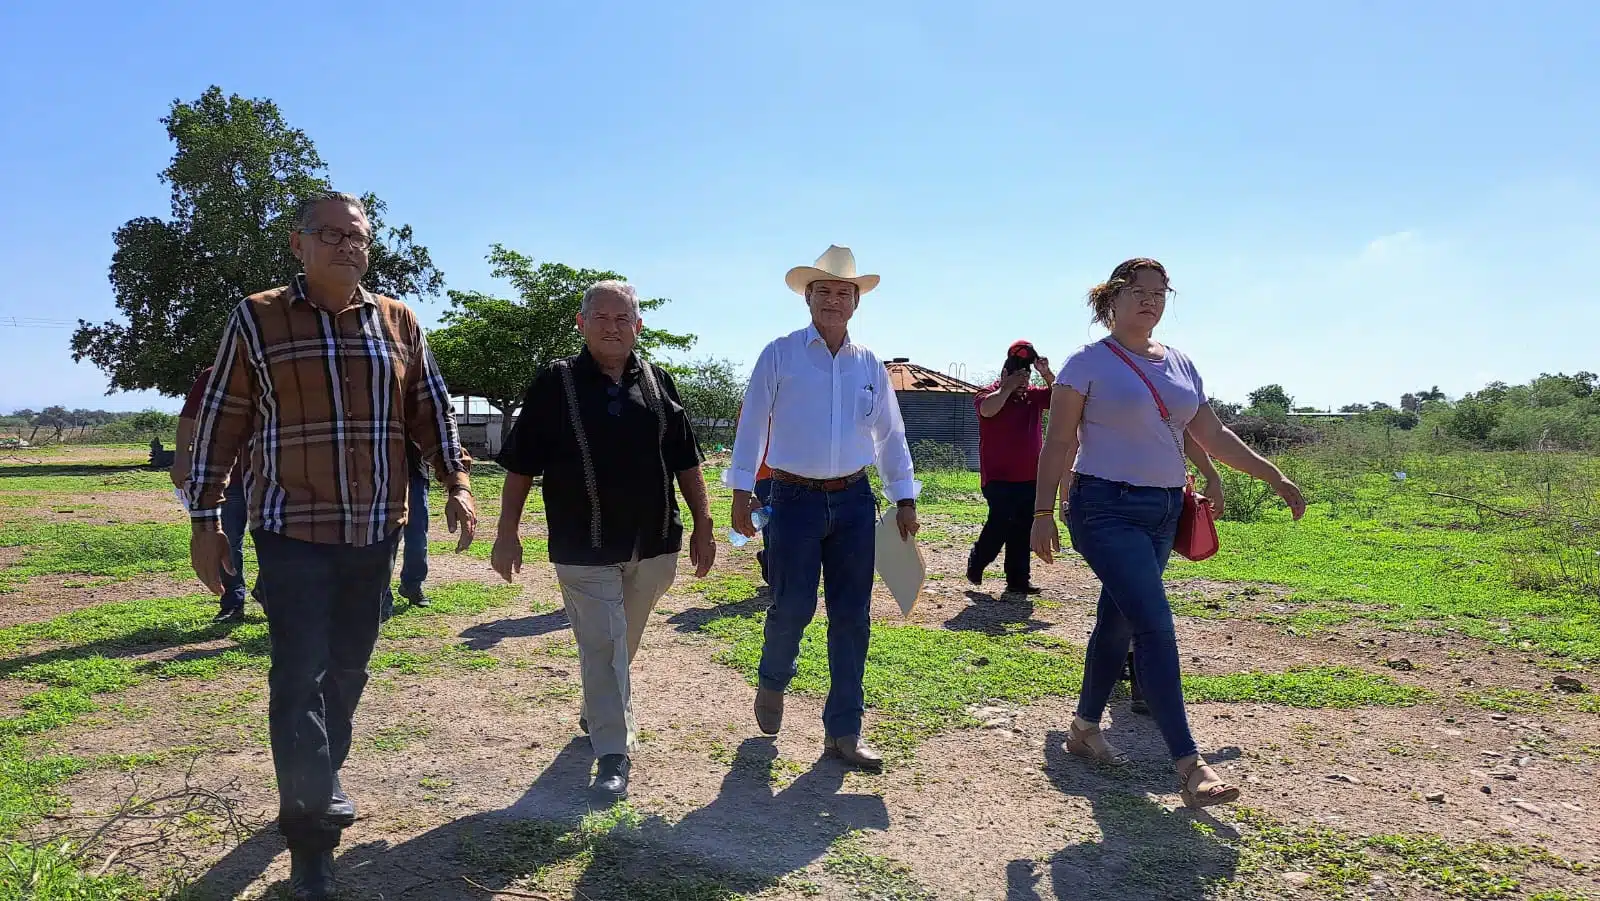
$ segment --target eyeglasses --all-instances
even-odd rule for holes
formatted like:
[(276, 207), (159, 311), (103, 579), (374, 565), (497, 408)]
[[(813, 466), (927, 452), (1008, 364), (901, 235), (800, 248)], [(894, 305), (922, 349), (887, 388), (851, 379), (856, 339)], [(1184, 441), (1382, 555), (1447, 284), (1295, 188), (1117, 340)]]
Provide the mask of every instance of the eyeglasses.
[(1136, 299), (1141, 301), (1153, 303), (1164, 303), (1170, 300), (1176, 293), (1171, 289), (1151, 289), (1130, 287), (1124, 289)]
[(620, 398), (621, 386), (613, 384), (607, 387), (607, 392), (611, 399), (607, 406), (607, 413), (612, 416), (620, 416), (622, 411), (622, 404)]
[(316, 229), (304, 228), (298, 230), (301, 235), (315, 235), (323, 244), (336, 247), (347, 240), (354, 249), (367, 250), (373, 242), (373, 236), (362, 233), (347, 233), (337, 229), (324, 227)]

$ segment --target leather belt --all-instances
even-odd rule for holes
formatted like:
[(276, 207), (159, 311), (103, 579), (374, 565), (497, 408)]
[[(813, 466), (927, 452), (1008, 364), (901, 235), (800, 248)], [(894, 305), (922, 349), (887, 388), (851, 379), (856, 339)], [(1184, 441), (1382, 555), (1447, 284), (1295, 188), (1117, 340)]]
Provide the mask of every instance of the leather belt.
[(841, 491), (847, 488), (866, 477), (866, 470), (864, 469), (843, 477), (831, 479), (813, 479), (800, 476), (780, 470), (774, 469), (771, 474), (774, 481), (790, 484), (830, 493)]

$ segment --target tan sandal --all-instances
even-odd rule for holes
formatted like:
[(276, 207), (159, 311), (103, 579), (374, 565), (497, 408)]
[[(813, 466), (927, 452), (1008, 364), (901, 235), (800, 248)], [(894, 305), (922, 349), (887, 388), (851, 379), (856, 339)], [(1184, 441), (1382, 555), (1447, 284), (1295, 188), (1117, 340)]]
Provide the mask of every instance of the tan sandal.
[(1185, 806), (1194, 809), (1232, 803), (1238, 800), (1241, 794), (1240, 789), (1220, 778), (1205, 761), (1197, 756), (1187, 768), (1179, 766), (1179, 774), (1184, 783), (1180, 791), (1180, 796)]
[(1129, 762), (1128, 756), (1104, 739), (1101, 729), (1095, 725), (1083, 724), (1081, 720), (1075, 717), (1064, 742), (1064, 748), (1072, 755), (1097, 762), (1104, 765), (1116, 767), (1126, 766)]

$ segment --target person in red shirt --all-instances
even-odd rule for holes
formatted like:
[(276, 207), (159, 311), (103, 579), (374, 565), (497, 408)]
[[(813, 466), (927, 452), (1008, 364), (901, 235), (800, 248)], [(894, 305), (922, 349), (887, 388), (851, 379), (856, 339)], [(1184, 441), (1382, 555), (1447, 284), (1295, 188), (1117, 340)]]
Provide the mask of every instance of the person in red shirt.
[[(982, 584), (985, 569), (1005, 549), (1004, 568), (1008, 593), (1035, 595), (1040, 590), (1031, 584), (1030, 538), (1037, 467), (1042, 445), (1042, 416), (1049, 406), (1054, 373), (1029, 341), (1021, 340), (1010, 345), (1000, 379), (978, 394), (975, 400), (979, 421), (979, 449), (982, 492), (988, 504), (988, 518), (969, 556), (966, 577), (974, 586)], [(1044, 385), (1030, 385), (1034, 372), (1043, 377)]]

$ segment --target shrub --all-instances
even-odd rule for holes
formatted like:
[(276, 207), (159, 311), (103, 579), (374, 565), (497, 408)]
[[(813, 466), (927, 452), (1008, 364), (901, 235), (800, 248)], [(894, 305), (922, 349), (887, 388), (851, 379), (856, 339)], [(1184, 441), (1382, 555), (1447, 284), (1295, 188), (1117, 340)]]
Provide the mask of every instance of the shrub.
[(958, 471), (963, 472), (968, 471), (968, 462), (963, 451), (959, 447), (929, 439), (923, 439), (912, 445), (910, 449), (915, 468), (920, 472)]

